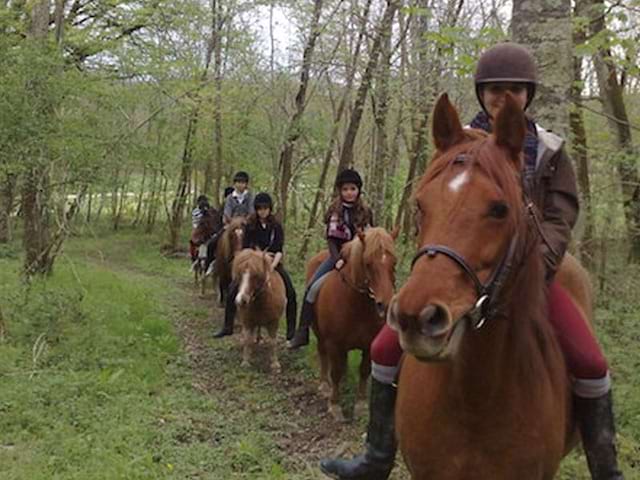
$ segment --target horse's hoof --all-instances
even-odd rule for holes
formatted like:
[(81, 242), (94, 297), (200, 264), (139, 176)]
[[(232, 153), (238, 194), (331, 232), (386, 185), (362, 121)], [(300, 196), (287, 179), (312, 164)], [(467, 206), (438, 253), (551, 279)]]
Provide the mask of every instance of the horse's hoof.
[(337, 423), (346, 423), (346, 420), (344, 416), (340, 407), (338, 406), (332, 407), (334, 406), (330, 406), (329, 408), (329, 412)]
[(367, 407), (366, 402), (361, 400), (355, 403), (353, 415), (354, 419), (358, 418), (362, 416), (366, 413)]
[(331, 387), (325, 382), (321, 382), (318, 388), (318, 390), (319, 394), (325, 397), (329, 396), (331, 392)]

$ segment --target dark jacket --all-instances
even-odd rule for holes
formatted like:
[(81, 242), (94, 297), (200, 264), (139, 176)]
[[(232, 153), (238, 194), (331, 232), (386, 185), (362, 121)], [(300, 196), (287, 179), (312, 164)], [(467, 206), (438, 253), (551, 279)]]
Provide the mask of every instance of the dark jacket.
[(536, 174), (531, 199), (541, 212), (542, 219), (541, 224), (544, 238), (542, 244), (544, 260), (547, 268), (547, 275), (550, 279), (557, 270), (566, 251), (571, 238), (571, 231), (577, 221), (579, 210), (579, 205), (576, 178), (570, 159), (564, 147), (564, 140), (558, 136), (538, 126), (537, 131), (539, 141)]
[(278, 253), (283, 251), (284, 237), (283, 228), (279, 222), (274, 220), (269, 222), (264, 226), (258, 221), (249, 223), (245, 228), (245, 234), (243, 238), (243, 248), (256, 248), (272, 253)]

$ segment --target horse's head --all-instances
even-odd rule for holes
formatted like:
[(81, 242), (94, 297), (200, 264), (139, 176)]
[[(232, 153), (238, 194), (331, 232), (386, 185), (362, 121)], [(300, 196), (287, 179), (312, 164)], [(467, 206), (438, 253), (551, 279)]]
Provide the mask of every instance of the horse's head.
[(221, 228), (219, 216), (216, 210), (212, 209), (208, 209), (198, 223), (198, 224), (192, 233), (191, 239), (194, 244), (198, 246), (204, 243), (215, 233)]
[(244, 233), (244, 228), (246, 224), (246, 219), (243, 217), (234, 217), (227, 226), (225, 238), (223, 239), (225, 254), (226, 257), (233, 257), (233, 255), (242, 249)]
[(236, 256), (233, 262), (232, 273), (234, 281), (238, 282), (238, 292), (234, 300), (238, 306), (248, 305), (268, 287), (269, 275), (271, 268), (271, 261), (264, 251), (249, 249), (243, 249)]
[(354, 241), (347, 244), (343, 250), (343, 254), (347, 260), (347, 268), (353, 284), (359, 288), (365, 288), (375, 304), (379, 314), (383, 319), (394, 293), (395, 281), (395, 268), (396, 262), (394, 242), (398, 234), (398, 228), (390, 234), (384, 228), (368, 228), (365, 233), (360, 233)]
[(421, 180), (414, 195), (418, 229), (417, 237), (419, 250), (415, 258), (409, 278), (392, 302), (388, 315), (388, 324), (398, 332), (403, 350), (422, 360), (443, 360), (456, 354), (465, 330), (482, 326), (501, 282), (505, 281), (518, 235), (524, 222), (522, 193), (520, 185), (521, 156), (526, 130), (525, 115), (510, 95), (494, 123), (491, 135), (462, 127), (456, 111), (445, 94), (438, 101), (433, 114), (433, 135), (437, 151), (431, 164)]

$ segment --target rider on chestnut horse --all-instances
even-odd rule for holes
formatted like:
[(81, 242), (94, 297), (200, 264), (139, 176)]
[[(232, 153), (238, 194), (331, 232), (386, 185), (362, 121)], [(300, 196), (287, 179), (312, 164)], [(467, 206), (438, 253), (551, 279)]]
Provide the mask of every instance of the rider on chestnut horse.
[[(528, 118), (524, 149), (524, 165), (522, 176), (524, 189), (542, 213), (541, 229), (543, 238), (542, 254), (546, 265), (549, 317), (564, 354), (569, 373), (573, 378), (575, 410), (590, 471), (594, 480), (619, 480), (623, 478), (617, 464), (614, 423), (610, 390), (611, 386), (607, 362), (593, 334), (572, 300), (554, 278), (569, 243), (572, 229), (578, 216), (578, 197), (575, 176), (563, 139), (542, 128)], [(347, 479), (387, 480), (393, 467), (396, 450), (394, 430), (394, 413), (396, 390), (393, 385), (402, 353), (396, 333), (386, 324), (372, 344), (372, 385), (370, 397), (370, 415), (365, 453), (351, 460), (333, 459), (321, 461), (321, 470), (332, 478)], [(476, 94), (482, 110), (471, 122), (470, 128), (491, 131), (493, 119), (504, 104), (506, 92), (510, 92), (524, 110), (534, 98), (537, 84), (536, 68), (533, 56), (524, 48), (514, 43), (504, 43), (487, 50), (480, 58), (475, 75)]]

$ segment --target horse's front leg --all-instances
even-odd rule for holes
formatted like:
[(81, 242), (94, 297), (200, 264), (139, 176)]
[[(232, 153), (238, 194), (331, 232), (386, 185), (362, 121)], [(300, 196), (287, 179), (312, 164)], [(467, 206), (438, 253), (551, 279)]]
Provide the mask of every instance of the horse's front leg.
[(250, 365), (250, 361), (251, 349), (253, 348), (254, 338), (254, 334), (253, 329), (246, 325), (244, 321), (244, 316), (245, 315), (241, 314), (242, 326), (242, 338), (243, 336), (242, 345), (242, 360), (241, 367), (247, 367)]
[(331, 388), (331, 394), (329, 400), (328, 410), (329, 412), (337, 422), (345, 422), (345, 419), (339, 403), (340, 383), (345, 373), (347, 362), (347, 352), (338, 351), (337, 349), (331, 349), (333, 350), (330, 354), (330, 366)]
[(367, 398), (367, 385), (371, 370), (370, 350), (362, 350), (362, 355), (359, 370), (359, 381), (355, 405), (354, 408), (354, 418), (357, 418), (361, 416), (366, 412)]
[(331, 390), (329, 380), (329, 361), (325, 345), (323, 340), (319, 335), (317, 338), (317, 347), (320, 364), (320, 375), (319, 392), (322, 396), (329, 397)]
[(268, 333), (269, 337), (270, 359), (270, 365), (272, 373), (279, 374), (281, 371), (281, 365), (279, 362), (277, 352), (277, 343), (276, 339), (277, 335), (277, 328), (278, 324), (276, 319), (273, 326), (270, 327)]

